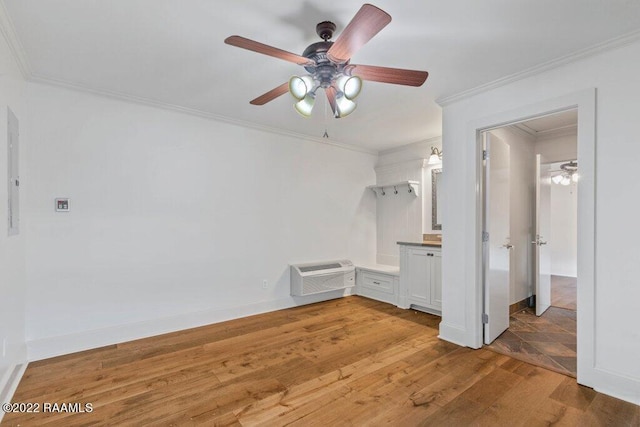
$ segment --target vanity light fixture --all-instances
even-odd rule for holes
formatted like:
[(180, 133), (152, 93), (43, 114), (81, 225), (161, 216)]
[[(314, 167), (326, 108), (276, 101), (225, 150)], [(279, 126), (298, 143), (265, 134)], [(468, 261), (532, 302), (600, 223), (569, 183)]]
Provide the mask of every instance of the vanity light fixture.
[(441, 150), (436, 147), (431, 147), (431, 154), (428, 161), (428, 164), (437, 164), (442, 162), (442, 158), (443, 154)]

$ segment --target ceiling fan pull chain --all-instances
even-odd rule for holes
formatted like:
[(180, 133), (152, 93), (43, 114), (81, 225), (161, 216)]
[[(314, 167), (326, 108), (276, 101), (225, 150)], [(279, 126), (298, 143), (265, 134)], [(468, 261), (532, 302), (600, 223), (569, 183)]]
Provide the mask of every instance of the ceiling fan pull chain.
[(324, 114), (325, 130), (323, 136), (323, 138), (329, 139), (328, 130), (327, 132), (327, 127), (328, 113), (327, 108), (328, 102), (329, 102), (327, 98), (325, 98), (324, 109)]

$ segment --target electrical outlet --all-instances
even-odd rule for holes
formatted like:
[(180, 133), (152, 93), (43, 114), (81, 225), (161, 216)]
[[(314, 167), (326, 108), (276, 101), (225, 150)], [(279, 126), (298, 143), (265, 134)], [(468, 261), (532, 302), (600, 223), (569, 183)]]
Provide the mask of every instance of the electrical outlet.
[(263, 283), (262, 285), (263, 289), (267, 289), (268, 287), (268, 281), (269, 280), (265, 279), (264, 278)]

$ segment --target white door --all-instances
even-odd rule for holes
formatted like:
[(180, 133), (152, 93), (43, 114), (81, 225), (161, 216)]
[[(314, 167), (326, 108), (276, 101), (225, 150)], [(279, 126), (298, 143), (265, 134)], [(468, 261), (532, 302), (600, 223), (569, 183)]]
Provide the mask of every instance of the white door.
[(485, 313), (484, 338), (485, 343), (489, 344), (508, 328), (509, 324), (510, 255), (511, 250), (510, 237), (510, 148), (508, 144), (489, 133), (485, 133), (485, 138), (487, 157), (484, 170), (485, 176), (485, 229), (489, 237), (483, 248), (484, 258), (484, 271)]
[(532, 242), (534, 249), (534, 271), (536, 298), (536, 315), (540, 316), (548, 309), (551, 303), (551, 280), (550, 251), (548, 243), (551, 222), (550, 217), (551, 186), (550, 173), (550, 166), (543, 164), (544, 160), (541, 155), (536, 155), (536, 186), (535, 223), (535, 237)]

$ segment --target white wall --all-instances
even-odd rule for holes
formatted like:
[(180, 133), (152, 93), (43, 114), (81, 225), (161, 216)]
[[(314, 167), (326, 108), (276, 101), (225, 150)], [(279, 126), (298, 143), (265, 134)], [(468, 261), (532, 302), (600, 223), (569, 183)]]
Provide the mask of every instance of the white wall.
[(509, 145), (510, 149), (510, 241), (514, 246), (510, 254), (510, 286), (509, 305), (521, 301), (531, 295), (532, 271), (531, 264), (533, 255), (531, 249), (534, 204), (535, 190), (535, 156), (534, 152), (535, 140), (521, 132), (505, 127), (490, 131)]
[(544, 161), (547, 163), (575, 160), (577, 157), (577, 133), (573, 130), (571, 133), (555, 137), (538, 138), (536, 141), (536, 154), (540, 154), (544, 157)]
[[(364, 187), (374, 182), (375, 155), (223, 123), (43, 85), (29, 83), (28, 94), (30, 143), (25, 152), (30, 179), (25, 186), (30, 196), (25, 211), (29, 217), (27, 259), (28, 282), (27, 331), (30, 358), (38, 358), (280, 308), (313, 300), (290, 298), (288, 263), (343, 258), (370, 264), (375, 258), (375, 195)], [(70, 197), (70, 213), (55, 213), (54, 198)], [(268, 280), (268, 289), (262, 289), (263, 278)]]
[(420, 181), (420, 190), (417, 197), (412, 194), (401, 193), (390, 198), (390, 192), (385, 196), (378, 196), (377, 205), (377, 263), (382, 264), (399, 266), (399, 250), (398, 241), (422, 241), (423, 233), (440, 234), (441, 230), (432, 230), (432, 184), (431, 171), (435, 168), (441, 168), (441, 165), (429, 165), (426, 161), (429, 157), (432, 146), (441, 148), (441, 137), (409, 144), (380, 152), (376, 168), (376, 184), (380, 185), (407, 180)]
[(376, 166), (376, 185), (382, 186), (405, 181), (419, 181), (421, 188), (416, 192), (408, 193), (408, 186), (394, 187), (386, 187), (385, 195), (377, 194), (377, 214), (376, 218), (377, 226), (377, 263), (385, 265), (399, 266), (399, 248), (397, 241), (422, 242), (423, 194), (422, 190), (423, 184), (422, 180), (425, 163), (424, 159), (417, 159), (404, 162), (380, 166)]
[[(581, 307), (594, 312), (588, 317), (596, 320), (592, 337), (581, 335), (587, 341), (578, 340), (578, 377), (596, 389), (640, 404), (640, 332), (637, 327), (640, 322), (640, 313), (637, 309), (640, 293), (637, 279), (640, 275), (640, 252), (636, 249), (640, 236), (640, 228), (632, 226), (640, 215), (640, 199), (630, 195), (637, 193), (636, 164), (640, 154), (637, 119), (640, 114), (640, 41), (632, 43), (567, 64), (446, 105), (443, 111), (443, 129), (444, 167), (447, 173), (444, 191), (457, 196), (445, 198), (446, 229), (443, 250), (443, 319), (440, 332), (443, 338), (476, 346), (480, 319), (476, 303), (478, 260), (476, 255), (477, 239), (475, 215), (477, 211), (475, 187), (477, 169), (474, 148), (473, 128), (475, 124), (504, 112), (531, 110), (531, 106), (551, 104), (553, 99), (597, 87), (597, 99), (595, 183), (595, 266), (584, 266), (595, 271), (595, 290), (590, 296), (578, 290), (578, 311), (582, 300), (596, 299), (592, 307)], [(593, 354), (581, 354), (585, 344), (593, 347)], [(581, 366), (581, 357), (589, 364)], [(624, 187), (620, 187), (620, 182), (631, 183)], [(580, 137), (580, 114), (579, 110), (579, 141)]]
[[(378, 167), (382, 167), (394, 164), (398, 164), (409, 161), (419, 159), (428, 159), (431, 153), (431, 146), (442, 150), (442, 137), (438, 137), (422, 141), (383, 151), (379, 153), (378, 162)], [(423, 213), (422, 218), (422, 233), (427, 234), (441, 234), (442, 230), (434, 230), (432, 227), (432, 169), (442, 169), (442, 164), (437, 164), (433, 165), (427, 164), (423, 170), (422, 182), (424, 183), (422, 190), (422, 209)], [(441, 179), (445, 179), (444, 170)]]
[[(549, 241), (551, 256), (551, 274), (562, 276), (577, 277), (577, 184), (572, 183), (568, 186), (563, 186), (552, 184), (551, 189), (551, 234)], [(552, 170), (557, 170), (563, 162), (577, 159), (577, 136), (575, 132), (556, 137), (537, 139), (536, 144), (536, 153), (544, 156), (545, 161), (552, 164)]]
[[(551, 256), (551, 274), (560, 276), (577, 277), (577, 187), (577, 183), (571, 182), (568, 186), (553, 184), (551, 186), (551, 223), (549, 243)], [(553, 170), (557, 170), (562, 163), (555, 163), (551, 165)]]
[[(28, 145), (23, 131), (25, 112), (23, 102), (23, 92), (25, 84), (11, 54), (4, 38), (0, 35), (0, 198), (1, 202), (0, 215), (0, 395), (10, 387), (9, 378), (15, 365), (20, 364), (26, 360), (25, 341), (25, 285), (24, 252), (25, 243), (24, 222), (24, 214), (21, 219), (21, 231), (19, 235), (8, 236), (8, 223), (7, 208), (8, 192), (7, 147), (8, 142), (7, 131), (7, 108), (11, 109), (19, 120), (21, 129), (20, 142), (21, 147), (20, 158), (20, 172), (23, 183), (28, 177), (25, 171), (24, 149)], [(5, 356), (1, 354), (3, 341), (6, 342)], [(24, 191), (21, 191), (21, 207), (24, 207)]]

